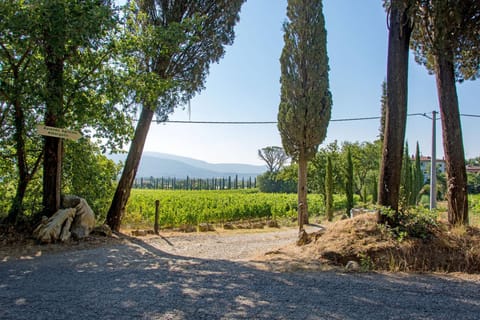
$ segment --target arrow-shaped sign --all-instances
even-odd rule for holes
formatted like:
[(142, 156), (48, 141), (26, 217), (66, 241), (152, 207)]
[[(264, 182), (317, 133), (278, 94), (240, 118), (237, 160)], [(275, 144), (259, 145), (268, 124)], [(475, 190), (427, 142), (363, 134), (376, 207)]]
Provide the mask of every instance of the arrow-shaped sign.
[(55, 137), (66, 139), (74, 140), (75, 141), (81, 138), (82, 134), (79, 132), (63, 128), (58, 128), (49, 126), (41, 125), (37, 125), (37, 130), (40, 135)]

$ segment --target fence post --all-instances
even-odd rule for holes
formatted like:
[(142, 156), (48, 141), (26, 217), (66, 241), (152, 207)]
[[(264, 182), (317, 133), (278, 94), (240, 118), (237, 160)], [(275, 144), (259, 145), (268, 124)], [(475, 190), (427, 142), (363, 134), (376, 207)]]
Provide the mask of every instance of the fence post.
[(160, 202), (161, 201), (157, 200), (155, 202), (155, 214), (154, 231), (157, 236), (159, 233), (159, 206)]

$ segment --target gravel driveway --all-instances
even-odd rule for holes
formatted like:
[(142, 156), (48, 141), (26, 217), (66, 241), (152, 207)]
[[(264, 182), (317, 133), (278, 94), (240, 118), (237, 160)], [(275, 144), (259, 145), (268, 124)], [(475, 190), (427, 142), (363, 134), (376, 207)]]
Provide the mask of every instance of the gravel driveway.
[(255, 268), (247, 258), (294, 241), (296, 234), (295, 229), (267, 233), (222, 235), (192, 235), (129, 241), (125, 244), (106, 245), (90, 249), (46, 254), (41, 256), (14, 260), (0, 259), (0, 319), (449, 319), (480, 319), (480, 282), (443, 276), (394, 274), (322, 272), (276, 272)]

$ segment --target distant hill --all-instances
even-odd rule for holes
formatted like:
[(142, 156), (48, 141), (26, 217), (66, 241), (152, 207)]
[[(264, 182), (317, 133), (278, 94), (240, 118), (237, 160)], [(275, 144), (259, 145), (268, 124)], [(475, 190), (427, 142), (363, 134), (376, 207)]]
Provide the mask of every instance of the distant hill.
[[(136, 177), (167, 177), (186, 178), (187, 176), (193, 178), (208, 178), (233, 176), (238, 175), (239, 178), (255, 177), (267, 171), (266, 166), (261, 166), (242, 164), (214, 164), (191, 158), (162, 153), (152, 152), (144, 152), (140, 164)], [(121, 161), (125, 161), (126, 154), (116, 154), (107, 156), (116, 162)]]

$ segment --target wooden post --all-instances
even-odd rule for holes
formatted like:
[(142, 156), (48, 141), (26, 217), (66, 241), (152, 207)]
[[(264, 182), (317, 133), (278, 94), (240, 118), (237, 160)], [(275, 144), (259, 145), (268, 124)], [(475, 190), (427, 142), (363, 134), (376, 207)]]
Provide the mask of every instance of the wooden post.
[(159, 233), (159, 206), (160, 202), (161, 201), (157, 200), (155, 202), (155, 214), (154, 231), (157, 236)]

